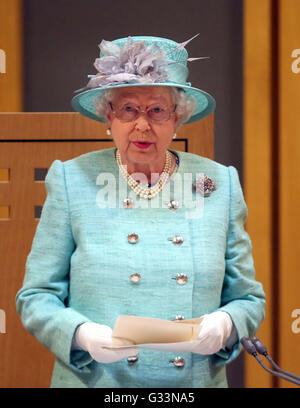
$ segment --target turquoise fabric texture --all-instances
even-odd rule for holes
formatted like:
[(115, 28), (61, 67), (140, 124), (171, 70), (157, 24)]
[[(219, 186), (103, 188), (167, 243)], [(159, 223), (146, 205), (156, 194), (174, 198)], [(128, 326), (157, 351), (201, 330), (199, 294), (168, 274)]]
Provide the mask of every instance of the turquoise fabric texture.
[[(226, 365), (237, 357), (242, 347), (238, 341), (230, 348), (209, 356), (187, 353), (180, 354), (185, 360), (184, 368), (177, 368), (173, 363), (176, 353), (140, 349), (138, 362), (129, 365), (127, 358), (115, 363), (103, 364), (95, 362), (86, 351), (71, 351), (72, 340), (78, 325), (90, 321), (108, 325), (113, 328), (118, 316), (130, 314), (172, 320), (178, 315), (188, 319), (219, 310), (227, 312), (231, 317), (239, 339), (244, 336), (253, 336), (263, 320), (265, 311), (265, 296), (261, 283), (256, 282), (251, 240), (244, 227), (247, 216), (247, 210), (236, 167), (223, 165), (207, 158), (186, 152), (174, 151), (180, 161), (176, 176), (192, 188), (192, 183), (203, 173), (216, 183), (216, 190), (202, 200), (202, 208), (191, 209), (184, 199), (178, 209), (172, 210), (162, 204), (169, 200), (163, 195), (169, 187), (170, 199), (180, 199), (177, 187), (170, 181), (159, 194), (157, 208), (151, 208), (151, 200), (147, 201), (148, 208), (140, 208), (137, 198), (122, 179), (114, 155), (115, 147), (88, 153), (64, 162), (56, 160), (52, 163), (45, 180), (47, 195), (26, 264), (26, 271), (23, 284), (16, 296), (16, 305), (24, 326), (41, 343), (57, 356), (50, 387), (149, 388), (178, 388), (227, 387)], [(118, 203), (130, 195), (134, 200), (133, 208), (126, 208)], [(182, 273), (189, 277), (185, 285), (178, 285), (176, 275)], [(129, 244), (127, 236), (132, 233), (139, 235), (137, 244)], [(174, 245), (171, 238), (177, 234), (184, 238), (182, 245)], [(131, 273), (139, 273), (142, 279), (136, 284), (130, 280)], [(192, 198), (199, 194), (192, 191)]]

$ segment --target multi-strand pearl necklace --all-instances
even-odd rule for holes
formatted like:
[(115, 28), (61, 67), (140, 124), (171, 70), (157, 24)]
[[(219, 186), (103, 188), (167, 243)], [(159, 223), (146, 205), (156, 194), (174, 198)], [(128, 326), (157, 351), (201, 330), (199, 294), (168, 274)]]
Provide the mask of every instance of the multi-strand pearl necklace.
[[(172, 165), (172, 154), (168, 151), (166, 151), (166, 159), (164, 168), (158, 179), (157, 183), (151, 187), (147, 187), (140, 182), (134, 179), (127, 171), (121, 161), (121, 156), (118, 148), (117, 150), (116, 157), (117, 163), (122, 174), (124, 178), (130, 187), (135, 193), (141, 197), (146, 199), (150, 199), (154, 197), (161, 191), (163, 187), (169, 179)], [(176, 162), (174, 173), (178, 167), (178, 163)]]

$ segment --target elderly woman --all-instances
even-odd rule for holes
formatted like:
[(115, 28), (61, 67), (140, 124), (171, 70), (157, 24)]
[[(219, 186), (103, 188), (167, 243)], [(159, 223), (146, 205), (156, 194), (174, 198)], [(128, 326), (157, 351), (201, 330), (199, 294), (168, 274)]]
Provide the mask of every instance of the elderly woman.
[[(65, 162), (54, 160), (46, 177), (47, 197), (27, 261), (24, 282), (16, 297), (17, 308), (25, 328), (57, 356), (51, 387), (227, 387), (225, 365), (233, 360), (241, 350), (239, 340), (244, 336), (253, 336), (264, 318), (265, 297), (261, 284), (255, 280), (250, 238), (244, 229), (247, 211), (237, 171), (232, 165), (228, 167), (198, 155), (168, 149), (181, 124), (199, 120), (214, 111), (215, 103), (211, 95), (186, 83), (188, 55), (184, 45), (167, 39), (151, 37), (129, 37), (111, 42), (101, 41), (101, 55), (94, 63), (98, 71), (72, 100), (72, 106), (86, 117), (107, 123), (107, 132), (113, 139), (116, 147), (87, 153)], [(112, 348), (112, 331), (119, 315), (134, 315), (174, 321), (202, 317), (200, 335), (185, 352), (153, 350), (136, 347)]]

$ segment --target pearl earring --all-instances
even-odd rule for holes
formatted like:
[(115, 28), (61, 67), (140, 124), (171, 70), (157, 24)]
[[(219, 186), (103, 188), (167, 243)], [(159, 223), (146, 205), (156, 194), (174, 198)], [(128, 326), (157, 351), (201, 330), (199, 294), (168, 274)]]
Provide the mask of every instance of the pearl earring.
[(111, 132), (110, 129), (107, 129), (106, 132), (107, 135), (110, 136), (111, 136)]
[(175, 139), (177, 135), (176, 136), (176, 132), (175, 134), (174, 132), (173, 139)]

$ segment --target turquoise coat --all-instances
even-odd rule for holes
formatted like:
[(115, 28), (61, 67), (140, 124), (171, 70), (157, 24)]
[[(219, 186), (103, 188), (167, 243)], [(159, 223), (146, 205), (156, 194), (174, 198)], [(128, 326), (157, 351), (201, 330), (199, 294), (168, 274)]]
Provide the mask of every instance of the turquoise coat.
[[(180, 315), (188, 319), (219, 310), (227, 312), (231, 317), (239, 339), (244, 336), (253, 336), (264, 318), (265, 296), (261, 284), (256, 281), (250, 238), (244, 228), (247, 212), (237, 170), (195, 154), (173, 151), (181, 159), (176, 177), (182, 180), (186, 177), (187, 195), (192, 192), (191, 199), (197, 197), (202, 204), (192, 209), (190, 202), (184, 200), (171, 180), (159, 194), (160, 205), (155, 208), (150, 207), (152, 200), (139, 200), (123, 180), (114, 157), (115, 148), (90, 152), (65, 162), (54, 160), (45, 179), (47, 196), (26, 264), (26, 272), (22, 288), (17, 292), (16, 305), (24, 326), (41, 343), (57, 356), (50, 387), (109, 387), (114, 388), (165, 387), (228, 387), (225, 366), (236, 357), (242, 348), (238, 341), (231, 347), (209, 356), (192, 353), (180, 353), (185, 362), (183, 369), (174, 364), (176, 353), (140, 349), (138, 362), (129, 363), (126, 358), (116, 363), (102, 364), (96, 362), (85, 351), (71, 351), (72, 339), (77, 326), (88, 320), (113, 327), (119, 315), (133, 314), (171, 320)], [(216, 183), (216, 190), (206, 197), (192, 191), (192, 184), (203, 172)], [(133, 208), (126, 208), (121, 204), (125, 197), (133, 197)], [(180, 204), (177, 209), (169, 209), (167, 205), (170, 199), (176, 199)], [(138, 240), (134, 245), (128, 241), (128, 234), (138, 234)], [(186, 284), (179, 284), (176, 274), (186, 274)], [(134, 273), (140, 274), (140, 282), (134, 283), (129, 277)], [(178, 235), (183, 241), (180, 245), (175, 244), (172, 238)], [(162, 196), (169, 188), (170, 196)], [(142, 201), (149, 208), (140, 208)]]

